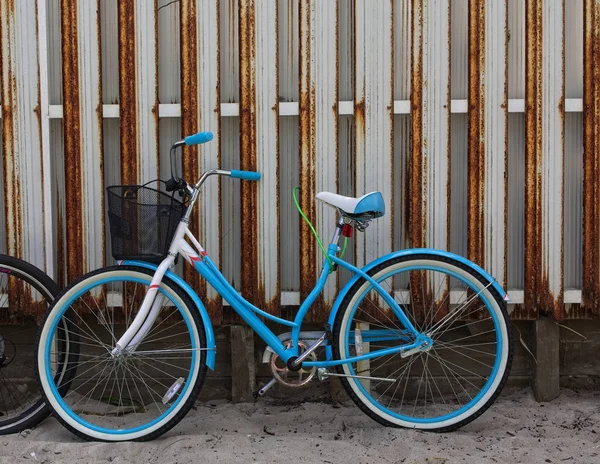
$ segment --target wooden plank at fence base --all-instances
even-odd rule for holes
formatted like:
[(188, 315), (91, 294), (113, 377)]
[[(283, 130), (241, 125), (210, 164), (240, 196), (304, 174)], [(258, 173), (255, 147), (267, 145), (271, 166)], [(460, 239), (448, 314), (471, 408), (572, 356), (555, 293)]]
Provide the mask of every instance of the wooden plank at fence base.
[(553, 400), (559, 396), (559, 364), (560, 366), (559, 351), (560, 346), (559, 339), (559, 327), (557, 323), (549, 318), (543, 317), (534, 321), (535, 343), (534, 349), (535, 363), (533, 385), (534, 396), (538, 402), (544, 402)]

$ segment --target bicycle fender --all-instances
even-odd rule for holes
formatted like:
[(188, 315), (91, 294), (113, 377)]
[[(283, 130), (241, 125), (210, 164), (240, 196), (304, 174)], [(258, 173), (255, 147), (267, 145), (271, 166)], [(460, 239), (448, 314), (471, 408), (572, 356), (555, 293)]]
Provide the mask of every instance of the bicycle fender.
[[(503, 297), (505, 302), (508, 302), (507, 294), (504, 290), (494, 278), (479, 266), (472, 262), (461, 256), (447, 251), (425, 248), (420, 249), (410, 249), (393, 252), (377, 259), (364, 266), (361, 270), (366, 273), (380, 264), (390, 259), (414, 255), (426, 255), (453, 259), (467, 266), (482, 277), (496, 289)], [(361, 278), (357, 273), (344, 287), (340, 292), (334, 303), (327, 323), (332, 327), (341, 304), (351, 287)]]
[[(200, 313), (205, 330), (207, 345), (207, 352), (206, 365), (212, 370), (214, 370), (216, 349), (214, 334), (211, 321), (207, 311), (202, 302), (194, 290), (180, 277), (170, 270), (168, 270), (165, 275), (179, 286), (183, 290), (184, 290), (196, 305)], [(141, 267), (155, 271), (159, 267), (157, 265), (141, 261), (132, 261), (126, 260), (117, 262), (120, 265), (128, 265)]]

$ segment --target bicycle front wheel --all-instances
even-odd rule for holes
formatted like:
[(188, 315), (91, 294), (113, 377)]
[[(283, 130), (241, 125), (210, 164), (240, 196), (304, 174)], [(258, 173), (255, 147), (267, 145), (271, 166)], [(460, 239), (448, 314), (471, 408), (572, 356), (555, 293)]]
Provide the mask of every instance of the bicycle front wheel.
[(342, 382), (351, 399), (369, 416), (387, 426), (405, 427), (444, 432), (459, 428), (482, 414), (498, 396), (508, 377), (513, 353), (512, 333), (503, 298), (494, 287), (470, 267), (454, 259), (427, 255), (414, 255), (387, 260), (368, 273), (395, 300), (399, 308), (392, 309), (368, 281), (361, 279), (349, 290), (342, 303), (334, 324), (334, 355), (339, 359), (415, 343), (416, 337), (402, 322), (400, 311), (419, 332), (433, 341), (428, 347), (403, 353), (398, 351), (370, 359), (342, 365), (339, 369), (340, 374), (364, 378), (344, 377)]
[[(153, 307), (157, 314), (154, 324), (138, 346), (128, 348), (118, 355), (111, 354), (116, 343), (132, 322), (151, 283), (153, 271), (133, 266), (114, 266), (90, 273), (67, 288), (57, 299), (50, 311), (39, 334), (37, 357), (39, 377), (43, 395), (61, 423), (71, 431), (84, 439), (109, 441), (148, 440), (165, 433), (181, 420), (192, 406), (202, 386), (206, 372), (206, 341), (204, 328), (197, 308), (185, 292), (166, 276), (160, 285)], [(78, 357), (68, 364), (70, 388), (64, 394), (53, 370), (53, 359), (60, 356), (60, 321), (67, 322), (70, 343), (79, 346)]]

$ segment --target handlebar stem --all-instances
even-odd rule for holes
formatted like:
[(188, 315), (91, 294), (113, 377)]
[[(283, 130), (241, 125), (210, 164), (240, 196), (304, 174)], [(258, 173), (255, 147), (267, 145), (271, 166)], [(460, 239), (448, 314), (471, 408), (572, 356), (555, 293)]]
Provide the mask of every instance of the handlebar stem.
[(191, 196), (187, 209), (182, 219), (184, 222), (188, 223), (194, 206), (197, 199), (199, 195), (201, 185), (206, 181), (206, 179), (212, 175), (227, 176), (231, 176), (231, 171), (214, 169), (213, 170), (205, 171), (202, 175), (198, 181), (193, 187), (188, 184), (187, 189)]

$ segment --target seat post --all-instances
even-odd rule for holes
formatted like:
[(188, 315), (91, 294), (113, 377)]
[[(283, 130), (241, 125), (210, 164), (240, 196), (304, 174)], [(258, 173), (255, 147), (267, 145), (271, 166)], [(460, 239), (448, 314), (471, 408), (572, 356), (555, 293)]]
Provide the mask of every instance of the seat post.
[(337, 222), (331, 242), (331, 244), (336, 245), (337, 247), (338, 244), (341, 231), (345, 222), (343, 216), (340, 215), (340, 217)]

